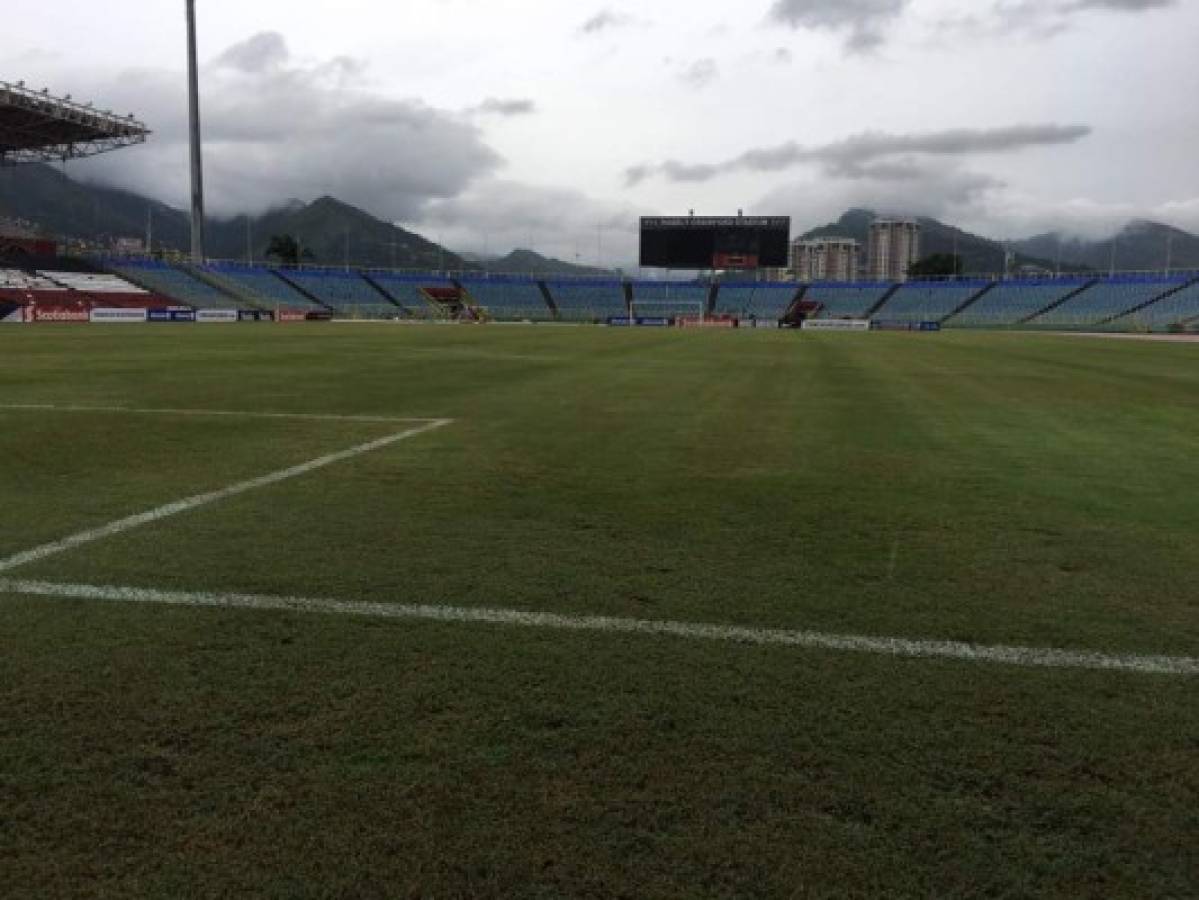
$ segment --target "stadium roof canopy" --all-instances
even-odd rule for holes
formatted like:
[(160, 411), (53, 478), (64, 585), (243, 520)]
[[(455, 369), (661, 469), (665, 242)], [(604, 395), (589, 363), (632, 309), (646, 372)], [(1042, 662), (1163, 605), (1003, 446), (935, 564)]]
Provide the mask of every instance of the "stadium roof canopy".
[(51, 97), (46, 91), (38, 92), (27, 89), (21, 82), (15, 85), (0, 81), (0, 165), (64, 160), (87, 157), (136, 144), (144, 143), (149, 132), (145, 125), (130, 116), (124, 117), (64, 98)]

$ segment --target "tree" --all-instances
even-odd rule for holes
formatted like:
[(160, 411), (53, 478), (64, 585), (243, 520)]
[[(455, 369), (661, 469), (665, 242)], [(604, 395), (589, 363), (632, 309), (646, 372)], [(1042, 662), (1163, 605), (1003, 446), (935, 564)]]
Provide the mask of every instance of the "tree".
[(310, 248), (304, 246), (293, 236), (289, 234), (271, 236), (266, 254), (267, 258), (276, 257), (284, 267), (295, 267), (302, 261), (311, 261), (316, 258)]
[(927, 277), (954, 276), (962, 274), (962, 260), (959, 255), (939, 253), (927, 257), (913, 264), (909, 269), (908, 274), (913, 277)]

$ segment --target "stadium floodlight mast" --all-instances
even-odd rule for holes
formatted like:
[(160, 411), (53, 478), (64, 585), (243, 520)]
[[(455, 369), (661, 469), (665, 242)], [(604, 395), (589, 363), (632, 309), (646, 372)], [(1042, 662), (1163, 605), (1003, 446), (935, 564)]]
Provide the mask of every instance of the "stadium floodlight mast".
[(197, 54), (195, 0), (186, 0), (188, 55), (190, 155), (191, 179), (191, 251), (193, 263), (203, 263), (205, 259), (203, 167), (202, 167), (198, 63)]

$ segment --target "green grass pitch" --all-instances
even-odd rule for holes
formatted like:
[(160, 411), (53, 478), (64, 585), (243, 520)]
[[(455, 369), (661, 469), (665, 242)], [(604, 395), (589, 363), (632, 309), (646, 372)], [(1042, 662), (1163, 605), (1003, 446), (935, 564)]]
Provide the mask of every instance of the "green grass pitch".
[[(0, 330), (0, 869), (4, 896), (540, 897), (823, 896), (1193, 896), (1199, 878), (1199, 680), (1194, 675), (1027, 666), (634, 633), (63, 598), (26, 593), (21, 582), (532, 612), (1191, 660), (1199, 653), (1199, 346), (1019, 334), (829, 335), (520, 327), (274, 326), (13, 327)], [(389, 419), (452, 419), (445, 427), (5, 569), (13, 555), (169, 504), (364, 445), (410, 426)], [(298, 417), (185, 415), (195, 410), (291, 413)]]

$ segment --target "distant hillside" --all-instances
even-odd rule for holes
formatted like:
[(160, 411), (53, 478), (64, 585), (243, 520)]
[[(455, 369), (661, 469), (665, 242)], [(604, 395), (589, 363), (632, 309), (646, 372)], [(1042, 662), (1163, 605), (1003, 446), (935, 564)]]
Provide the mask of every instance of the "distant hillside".
[(491, 272), (500, 273), (546, 275), (572, 275), (576, 276), (595, 275), (615, 275), (614, 270), (578, 265), (547, 257), (528, 249), (516, 249), (506, 256), (483, 261), (482, 265)]
[(181, 249), (190, 241), (189, 218), (180, 211), (158, 202), (131, 192), (77, 182), (50, 165), (28, 165), (0, 169), (0, 215), (36, 223), (43, 234), (59, 237), (64, 236), (105, 243), (115, 237), (142, 237), (146, 234), (148, 211), (152, 212), (155, 240), (175, 249)]
[[(922, 229), (921, 242), (921, 255), (925, 257), (935, 254), (951, 254), (956, 252), (962, 257), (963, 273), (998, 273), (1004, 270), (1006, 248), (1000, 242), (973, 234), (927, 217), (919, 217)], [(868, 239), (870, 224), (879, 216), (875, 212), (863, 209), (850, 209), (836, 222), (809, 231), (803, 238), (842, 236), (857, 239), (865, 246)], [(1054, 257), (1036, 253), (1013, 244), (1012, 249), (1016, 251), (1016, 266), (1029, 265), (1051, 269), (1055, 266)], [(1075, 271), (1081, 268), (1078, 264), (1063, 265), (1063, 270)]]
[[(348, 259), (350, 266), (468, 269), (477, 267), (432, 242), (329, 196), (307, 204), (296, 201), (251, 219), (249, 227), (245, 216), (230, 220), (209, 219), (207, 225), (208, 254), (213, 258), (244, 259), (250, 251), (256, 260), (263, 258), (272, 235), (290, 233), (313, 251), (317, 262), (343, 266)], [(0, 216), (33, 222), (47, 235), (73, 238), (105, 245), (117, 237), (143, 238), (146, 234), (148, 213), (152, 213), (154, 247), (183, 252), (190, 246), (190, 221), (187, 213), (136, 193), (78, 182), (46, 164), (0, 170)]]
[(1076, 238), (1060, 238), (1057, 233), (1042, 234), (1020, 241), (1013, 242), (1013, 246), (1026, 253), (1053, 258), (1060, 252), (1062, 259), (1072, 264), (1086, 266), (1104, 272), (1113, 266), (1118, 270), (1163, 270), (1168, 264), (1173, 268), (1199, 269), (1199, 237), (1169, 226), (1144, 220), (1135, 220), (1127, 224), (1113, 239), (1095, 241)]
[[(309, 204), (294, 202), (251, 220), (255, 259), (262, 259), (272, 234), (290, 234), (312, 251), (316, 262), (330, 265), (461, 270), (478, 268), (457, 255), (418, 235), (383, 221), (357, 208), (330, 197), (323, 197)], [(209, 227), (208, 254), (215, 258), (240, 259), (246, 257), (247, 227), (246, 216), (231, 220), (212, 222)]]

